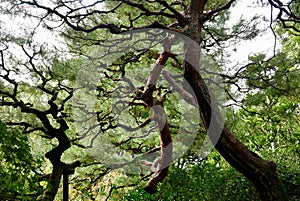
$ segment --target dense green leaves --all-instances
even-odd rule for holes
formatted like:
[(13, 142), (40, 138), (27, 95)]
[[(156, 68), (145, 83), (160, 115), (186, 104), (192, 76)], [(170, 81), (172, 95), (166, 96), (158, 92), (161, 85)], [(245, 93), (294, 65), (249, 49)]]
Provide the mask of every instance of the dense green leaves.
[(249, 182), (244, 179), (241, 175), (228, 165), (224, 159), (221, 159), (219, 155), (214, 151), (208, 158), (201, 161), (196, 164), (190, 163), (185, 164), (184, 168), (180, 167), (179, 163), (172, 165), (171, 171), (169, 175), (161, 185), (162, 186), (158, 195), (150, 196), (143, 192), (143, 190), (139, 188), (137, 190), (131, 191), (129, 195), (124, 198), (124, 200), (132, 201), (145, 200), (155, 200), (164, 201), (173, 200), (177, 201), (186, 200), (196, 201), (213, 200), (219, 200), (223, 201), (232, 200), (238, 201), (243, 200), (249, 201), (254, 200), (258, 200), (258, 196)]
[(0, 156), (1, 160), (0, 171), (0, 200), (10, 199), (31, 200), (38, 196), (42, 192), (42, 188), (39, 184), (40, 179), (40, 174), (38, 170), (41, 164), (40, 160), (32, 155), (31, 148), (27, 136), (22, 134), (16, 129), (8, 129), (4, 124), (0, 122), (0, 136), (1, 140), (0, 145)]

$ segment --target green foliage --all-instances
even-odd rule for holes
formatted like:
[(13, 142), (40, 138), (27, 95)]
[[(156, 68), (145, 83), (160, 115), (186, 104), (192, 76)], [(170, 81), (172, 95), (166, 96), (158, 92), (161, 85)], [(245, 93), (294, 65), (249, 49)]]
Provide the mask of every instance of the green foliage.
[(299, 101), (299, 97), (285, 97), (283, 96), (279, 97), (259, 96), (255, 98), (260, 99), (260, 103), (256, 102), (246, 110), (242, 110), (237, 113), (235, 118), (239, 120), (236, 125), (232, 127), (239, 139), (240, 139), (253, 151), (257, 153), (266, 159), (274, 161), (277, 165), (279, 176), (281, 178), (283, 187), (287, 193), (289, 200), (297, 200), (300, 196), (300, 191), (298, 190), (300, 186), (299, 178), (300, 170), (299, 172), (300, 160), (299, 156), (300, 144), (300, 132)]
[(142, 201), (157, 201), (157, 197), (156, 195), (152, 195), (144, 191), (144, 190), (142, 186), (137, 186), (137, 188), (133, 190), (130, 191), (129, 195), (126, 196), (122, 198), (122, 201), (137, 201), (141, 200)]
[[(148, 136), (127, 141), (133, 136), (143, 136), (148, 127), (133, 133), (117, 126), (117, 120), (127, 126), (137, 127), (149, 117), (150, 108), (126, 106), (122, 115), (112, 113), (121, 111), (124, 103), (130, 102), (134, 96), (133, 91), (129, 91), (123, 76), (130, 78), (135, 87), (144, 86), (151, 65), (157, 57), (157, 51), (137, 52), (129, 52), (117, 59), (118, 54), (108, 55), (108, 60), (116, 60), (104, 70), (99, 68), (98, 57), (105, 54), (102, 42), (115, 37), (106, 30), (97, 30), (90, 33), (76, 32), (67, 28), (64, 33), (71, 52), (78, 54), (78, 58), (62, 59), (57, 55), (42, 48), (34, 59), (35, 69), (32, 68), (33, 63), (20, 61), (16, 58), (9, 61), (16, 76), (28, 74), (29, 82), (19, 82), (17, 98), (43, 111), (48, 110), (52, 92), (60, 94), (55, 102), (58, 106), (67, 101), (67, 89), (72, 88), (74, 83), (84, 76), (80, 70), (89, 70), (83, 84), (88, 90), (81, 94), (79, 105), (86, 113), (97, 114), (97, 121), (91, 123), (91, 127), (84, 125), (79, 129), (74, 125), (76, 114), (67, 103), (61, 107), (59, 118), (66, 120), (69, 128), (66, 132), (73, 145), (77, 142), (78, 147), (73, 146), (64, 153), (62, 161), (67, 163), (80, 159), (84, 167), (77, 168), (70, 184), (72, 188), (71, 197), (77, 200), (90, 200), (106, 196), (104, 192), (113, 188), (115, 193), (109, 198), (117, 200), (150, 200), (257, 200), (258, 198), (253, 187), (215, 152), (201, 161), (189, 161), (194, 153), (190, 152), (171, 167), (169, 175), (161, 185), (159, 193), (155, 195), (149, 195), (143, 190), (144, 182), (138, 183), (136, 188), (125, 188), (120, 191), (118, 187), (137, 183), (141, 177), (112, 171), (107, 177), (107, 164), (101, 163), (106, 157), (116, 163), (125, 159), (131, 160), (133, 156), (143, 153), (160, 144), (157, 132), (151, 132)], [(247, 109), (239, 111), (228, 119), (234, 132), (253, 151), (278, 164), (279, 174), (291, 201), (300, 197), (299, 186), (299, 151), (300, 147), (299, 108), (298, 85), (299, 75), (299, 37), (282, 37), (283, 50), (273, 58), (266, 61), (266, 56), (262, 54), (253, 55), (249, 57), (251, 64), (240, 74), (251, 91), (242, 102)], [(40, 161), (33, 157), (28, 137), (15, 129), (8, 129), (0, 123), (0, 155), (2, 159), (0, 169), (0, 194), (16, 196), (24, 200), (40, 195), (42, 190), (38, 178)], [(229, 55), (225, 48), (230, 37), (248, 39), (252, 39), (257, 36), (258, 32), (253, 23), (249, 24), (241, 19), (235, 26), (227, 27), (225, 22), (230, 18), (228, 9), (216, 15), (203, 26), (203, 46), (206, 52), (201, 63), (204, 71), (218, 72), (224, 65), (223, 58)], [(122, 4), (120, 8), (108, 13), (106, 12), (90, 15), (81, 23), (79, 17), (74, 24), (89, 27), (99, 22), (120, 27), (125, 30), (131, 26), (144, 27), (156, 22), (167, 25), (175, 23), (177, 19), (159, 15), (146, 14), (136, 7)], [(189, 108), (179, 104), (180, 98), (173, 92), (167, 95), (165, 107), (174, 140), (175, 151), (185, 148), (185, 141), (189, 143), (188, 135), (182, 136), (176, 134), (183, 130), (199, 131), (195, 141), (203, 141), (197, 118), (188, 114)], [(30, 123), (34, 129), (41, 126), (35, 115), (29, 114), (24, 115), (20, 109), (12, 110), (0, 117)], [(152, 3), (156, 1), (132, 1), (143, 2), (141, 6), (154, 12), (161, 10), (167, 13), (172, 13), (160, 3)], [(182, 73), (182, 57), (177, 61), (167, 61), (167, 71)], [(184, 2), (187, 6), (190, 1), (178, 1), (166, 0), (177, 12), (185, 12), (186, 6), (177, 2)], [(207, 11), (213, 10), (229, 1), (215, 0), (207, 3), (205, 7)], [(2, 40), (24, 45), (29, 42), (24, 38), (8, 37), (3, 34)], [(82, 149), (83, 142), (75, 139), (85, 138), (89, 141), (93, 140), (97, 147), (92, 150)], [(43, 143), (48, 145), (40, 148), (43, 155), (49, 147), (57, 145), (57, 141), (43, 139)], [(119, 148), (120, 152), (126, 153), (126, 157), (109, 152), (105, 143), (111, 145), (114, 149)], [(120, 3), (115, 1), (105, 1), (104, 10), (111, 10)], [(60, 127), (57, 118), (50, 115), (46, 117), (55, 128)], [(158, 85), (165, 87), (162, 92), (167, 92), (171, 87), (161, 80)], [(89, 99), (88, 95), (97, 93), (97, 97), (95, 101)], [(94, 124), (99, 131), (95, 134), (91, 128)], [(94, 140), (100, 134), (108, 140), (104, 142), (102, 138)], [(32, 138), (33, 143), (39, 146), (37, 138)], [(192, 148), (196, 153), (198, 148), (196, 142)], [(73, 97), (73, 107), (78, 102)], [(294, 11), (300, 7), (293, 4)], [(41, 90), (41, 83), (46, 89)], [(83, 122), (84, 118), (76, 120)], [(181, 122), (185, 118), (188, 122)], [(12, 91), (10, 86), (6, 89)], [(88, 55), (85, 60), (83, 55)], [(231, 122), (238, 120), (236, 124)]]
[(254, 188), (244, 177), (231, 167), (229, 166), (227, 162), (223, 159), (214, 151), (209, 157), (196, 164), (190, 163), (186, 163), (183, 168), (178, 167), (178, 163), (171, 166), (169, 174), (161, 186), (159, 193), (155, 195), (149, 195), (143, 191), (142, 187), (138, 187), (136, 190), (130, 191), (129, 195), (122, 199), (127, 201), (150, 200), (167, 201), (171, 200), (178, 201), (211, 201), (215, 200), (226, 201), (238, 201), (242, 200), (249, 201), (258, 200), (258, 196)]
[(8, 129), (4, 124), (0, 122), (0, 136), (1, 140), (0, 145), (0, 156), (1, 160), (0, 171), (0, 199), (2, 199), (11, 197), (20, 198), (23, 200), (31, 200), (41, 194), (42, 190), (41, 186), (37, 185), (39, 180), (40, 175), (38, 174), (37, 170), (40, 164), (40, 161), (32, 156), (30, 147), (28, 139), (26, 135), (22, 135), (18, 130), (14, 129)]

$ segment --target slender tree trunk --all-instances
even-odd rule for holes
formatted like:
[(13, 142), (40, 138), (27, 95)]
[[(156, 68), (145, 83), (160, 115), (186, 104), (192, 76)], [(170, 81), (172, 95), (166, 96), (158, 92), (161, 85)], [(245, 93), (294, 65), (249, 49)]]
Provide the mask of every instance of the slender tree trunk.
[(201, 44), (201, 32), (202, 24), (200, 16), (203, 12), (203, 8), (206, 2), (205, 0), (191, 0), (191, 4), (189, 10), (189, 22), (186, 27), (185, 34), (195, 41), (195, 43), (189, 43), (184, 45), (184, 54), (185, 58), (184, 69), (184, 77), (194, 91), (199, 107), (199, 112), (210, 139), (219, 153), (222, 155), (229, 164), (245, 176), (249, 181), (253, 183), (259, 193), (261, 200), (266, 201), (280, 201), (285, 200), (279, 180), (277, 175), (275, 163), (266, 161), (251, 151), (230, 132), (224, 124), (217, 105), (214, 100), (213, 95), (209, 92), (208, 88), (199, 72), (199, 67), (200, 51), (199, 44)]
[(161, 144), (161, 156), (156, 160), (159, 160), (156, 172), (154, 174), (145, 187), (145, 191), (152, 194), (157, 192), (157, 186), (159, 182), (162, 182), (167, 175), (169, 167), (171, 163), (172, 159), (172, 138), (170, 133), (169, 126), (163, 106), (163, 95), (159, 93), (156, 94), (156, 97), (153, 97), (154, 90), (156, 90), (156, 83), (161, 72), (165, 64), (169, 57), (169, 53), (171, 46), (166, 43), (164, 49), (164, 51), (160, 53), (160, 55), (152, 69), (149, 76), (143, 93), (144, 95), (144, 101), (148, 107), (151, 107), (152, 113), (152, 119), (156, 124), (157, 126)]
[(63, 176), (63, 201), (68, 201), (69, 199), (69, 175), (67, 171), (64, 171)]

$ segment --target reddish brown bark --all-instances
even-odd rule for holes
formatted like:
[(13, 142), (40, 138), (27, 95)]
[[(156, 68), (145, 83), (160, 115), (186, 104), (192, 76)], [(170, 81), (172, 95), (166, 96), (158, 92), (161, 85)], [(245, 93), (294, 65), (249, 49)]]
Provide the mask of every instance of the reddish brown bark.
[[(160, 138), (161, 146), (161, 156), (156, 160), (159, 160), (156, 172), (154, 174), (145, 187), (145, 191), (149, 193), (157, 193), (157, 186), (159, 182), (162, 182), (167, 175), (169, 166), (171, 162), (172, 158), (172, 140), (167, 120), (163, 106), (164, 99), (163, 101), (160, 93), (155, 94), (158, 97), (153, 97), (153, 93), (156, 88), (156, 83), (164, 65), (168, 59), (170, 52), (165, 51), (160, 53), (159, 57), (156, 62), (156, 63), (152, 68), (146, 85), (143, 94), (143, 99), (147, 106), (151, 107), (152, 115), (152, 120), (156, 123), (158, 130)], [(170, 50), (170, 46), (166, 49)]]
[[(268, 201), (278, 201), (285, 200), (276, 170), (276, 165), (271, 161), (266, 161), (251, 151), (242, 143), (228, 130), (226, 126), (222, 126), (222, 122), (216, 108), (213, 108), (214, 111), (212, 112), (211, 102), (208, 101), (203, 94), (208, 94), (207, 88), (203, 84), (203, 80), (197, 71), (188, 68), (194, 68), (189, 65), (191, 64), (186, 63), (185, 68), (185, 77), (195, 92), (199, 105), (199, 112), (203, 121), (210, 138), (218, 152), (222, 155), (229, 164), (241, 173), (255, 186), (259, 193), (261, 200)], [(220, 136), (217, 134), (221, 131)], [(216, 124), (214, 126), (210, 123)]]
[(154, 119), (159, 129), (159, 132), (161, 144), (161, 155), (159, 160), (160, 160), (158, 165), (157, 170), (147, 184), (145, 188), (144, 188), (146, 192), (152, 193), (156, 193), (157, 191), (157, 186), (159, 182), (162, 182), (167, 175), (169, 166), (171, 162), (172, 158), (172, 140), (169, 128), (169, 126), (166, 120), (164, 109), (159, 105), (155, 105), (152, 110), (155, 117), (155, 118), (158, 117), (158, 119)]
[[(264, 160), (256, 154), (251, 151), (232, 134), (223, 123), (217, 104), (215, 104), (214, 97), (210, 93), (205, 83), (198, 70), (199, 69), (200, 49), (198, 45), (198, 49), (195, 44), (191, 43), (190, 44), (186, 43), (184, 46), (185, 57), (184, 70), (184, 77), (194, 91), (198, 104), (199, 112), (210, 139), (219, 153), (222, 155), (229, 164), (245, 176), (255, 186), (259, 193), (261, 200), (268, 201), (278, 201), (285, 200), (279, 180), (277, 175), (275, 163)], [(185, 28), (185, 34), (195, 41), (199, 46), (201, 43), (201, 30), (203, 22), (199, 20), (199, 16), (203, 14), (202, 9), (206, 1), (200, 0), (192, 0), (188, 14), (189, 18), (189, 22)], [(198, 9), (192, 8), (195, 6), (202, 6)]]

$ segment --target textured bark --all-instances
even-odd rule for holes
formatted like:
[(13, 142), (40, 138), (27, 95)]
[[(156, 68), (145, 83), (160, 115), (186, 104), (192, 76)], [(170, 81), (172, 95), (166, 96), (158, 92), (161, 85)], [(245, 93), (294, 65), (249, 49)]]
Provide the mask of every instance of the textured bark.
[(156, 97), (153, 97), (153, 93), (156, 88), (156, 83), (161, 72), (164, 64), (165, 64), (169, 57), (169, 52), (171, 47), (169, 45), (164, 49), (168, 51), (162, 52), (157, 60), (155, 65), (153, 66), (143, 93), (144, 95), (144, 101), (147, 106), (151, 107), (152, 113), (152, 120), (156, 123), (158, 130), (160, 138), (161, 146), (161, 155), (159, 159), (158, 166), (156, 171), (145, 187), (145, 191), (149, 193), (157, 193), (157, 186), (159, 182), (162, 182), (167, 175), (169, 166), (171, 162), (172, 158), (172, 140), (167, 120), (163, 106), (163, 102), (164, 102), (163, 98), (160, 93), (156, 93)]
[[(185, 57), (184, 70), (184, 77), (194, 91), (198, 104), (199, 112), (210, 139), (219, 153), (222, 155), (229, 164), (245, 176), (255, 186), (259, 193), (261, 200), (266, 201), (278, 201), (285, 200), (279, 180), (276, 171), (276, 167), (275, 163), (266, 161), (251, 151), (230, 132), (224, 124), (217, 105), (212, 94), (211, 95), (205, 83), (198, 70), (199, 68), (200, 50), (199, 45), (197, 49), (195, 44), (186, 44), (184, 46)], [(203, 8), (206, 1), (200, 0), (192, 0), (188, 14), (190, 22), (187, 25), (185, 29), (185, 34), (195, 41), (196, 43), (201, 44), (201, 34), (202, 23), (199, 19), (200, 15), (202, 15)], [(194, 9), (196, 5), (198, 9)]]
[[(206, 128), (208, 134), (212, 142), (214, 143), (217, 150), (225, 159), (229, 164), (241, 173), (255, 186), (259, 193), (261, 200), (268, 201), (276, 201), (285, 200), (283, 192), (277, 175), (275, 163), (266, 161), (250, 150), (233, 135), (222, 122), (220, 115), (217, 111), (217, 105), (213, 109), (211, 102), (202, 94), (208, 94), (207, 88), (203, 85), (204, 82), (200, 75), (195, 71), (188, 70), (190, 64), (186, 64), (185, 77), (195, 92), (199, 105), (199, 112)], [(217, 133), (221, 131), (220, 137)], [(216, 125), (211, 125), (212, 122)]]
[(157, 105), (153, 107), (153, 113), (155, 117), (158, 117), (158, 119), (154, 119), (159, 129), (159, 132), (161, 144), (161, 155), (159, 163), (157, 170), (147, 184), (145, 188), (144, 188), (146, 192), (152, 193), (156, 193), (157, 191), (157, 186), (159, 182), (162, 182), (167, 175), (169, 166), (171, 164), (172, 156), (172, 140), (168, 125), (163, 107)]

